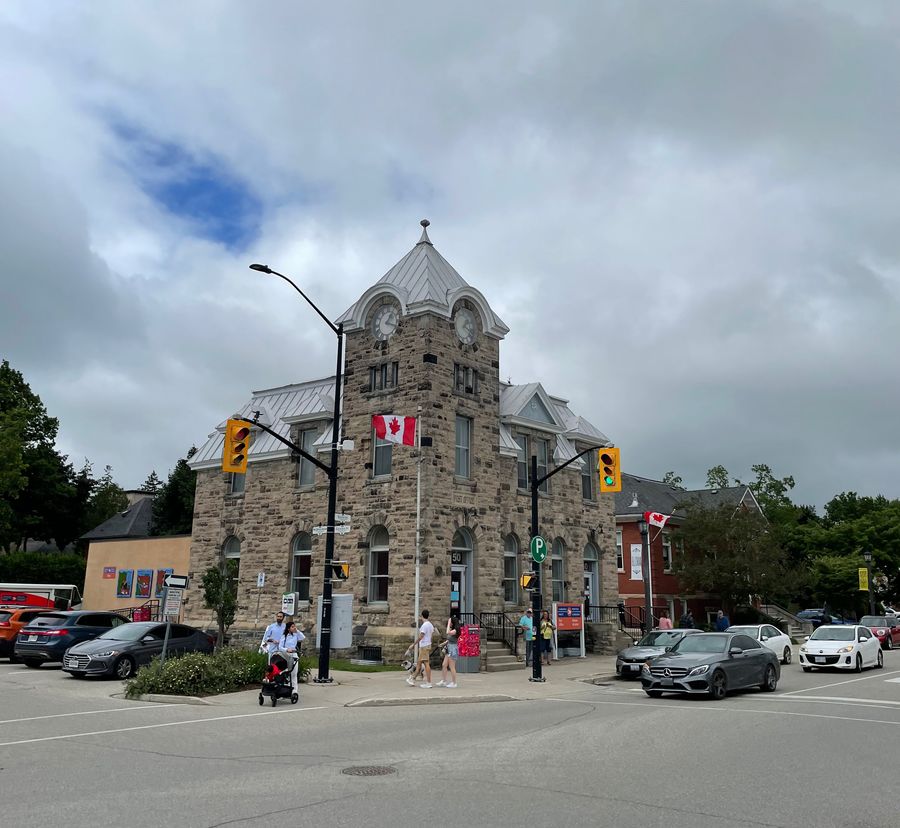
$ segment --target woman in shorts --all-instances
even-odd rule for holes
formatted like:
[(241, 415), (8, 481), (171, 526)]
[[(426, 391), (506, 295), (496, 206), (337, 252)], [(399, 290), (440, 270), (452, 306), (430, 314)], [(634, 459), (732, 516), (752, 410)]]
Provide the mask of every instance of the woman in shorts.
[[(453, 614), (448, 621), (446, 630), (447, 646), (447, 653), (444, 658), (442, 664), (442, 678), (437, 684), (438, 687), (445, 687), (449, 689), (453, 689), (457, 687), (456, 661), (458, 658), (458, 644), (460, 629), (460, 622), (457, 615)], [(450, 682), (447, 682), (448, 667), (451, 679)]]

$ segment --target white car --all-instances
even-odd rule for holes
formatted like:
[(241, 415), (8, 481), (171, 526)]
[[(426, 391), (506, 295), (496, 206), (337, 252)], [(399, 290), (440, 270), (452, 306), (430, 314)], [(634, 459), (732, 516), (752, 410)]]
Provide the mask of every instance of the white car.
[(791, 641), (790, 637), (772, 625), (766, 624), (759, 625), (735, 625), (728, 628), (725, 632), (744, 634), (760, 642), (777, 655), (782, 664), (787, 665), (791, 663), (792, 656)]
[(823, 625), (816, 629), (800, 648), (800, 664), (805, 672), (810, 672), (814, 667), (819, 668), (831, 667), (859, 672), (866, 666), (883, 668), (883, 655), (879, 640), (867, 627), (850, 625)]

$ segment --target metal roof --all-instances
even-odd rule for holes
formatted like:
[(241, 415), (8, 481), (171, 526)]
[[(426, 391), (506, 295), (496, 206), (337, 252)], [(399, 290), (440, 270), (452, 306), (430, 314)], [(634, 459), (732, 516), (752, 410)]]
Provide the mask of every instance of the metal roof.
[(739, 486), (716, 489), (685, 490), (663, 482), (622, 473), (622, 491), (615, 494), (615, 512), (617, 517), (640, 515), (647, 511), (656, 511), (682, 518), (685, 514), (683, 506), (693, 501), (698, 503), (704, 508), (715, 508), (727, 504), (737, 508), (742, 504), (755, 509), (760, 509), (748, 486)]

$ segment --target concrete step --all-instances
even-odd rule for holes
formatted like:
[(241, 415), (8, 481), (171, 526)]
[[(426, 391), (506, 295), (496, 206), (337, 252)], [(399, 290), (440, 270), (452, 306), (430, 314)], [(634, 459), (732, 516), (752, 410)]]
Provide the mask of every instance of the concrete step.
[(515, 665), (524, 663), (518, 661), (514, 656), (508, 655), (504, 655), (500, 656), (488, 656), (487, 660), (488, 670), (496, 666), (500, 666), (510, 664)]
[(505, 644), (501, 642), (487, 642), (484, 648), (486, 652), (490, 653), (497, 652), (509, 652), (509, 647)]
[(518, 662), (497, 664), (490, 661), (487, 662), (486, 669), (487, 672), (503, 672), (507, 671), (520, 670), (524, 669), (524, 662)]

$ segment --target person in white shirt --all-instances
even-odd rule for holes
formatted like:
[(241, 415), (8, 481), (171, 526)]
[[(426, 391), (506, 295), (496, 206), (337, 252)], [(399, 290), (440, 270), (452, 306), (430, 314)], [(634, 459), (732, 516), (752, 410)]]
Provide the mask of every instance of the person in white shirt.
[(291, 680), (292, 684), (296, 689), (298, 676), (300, 643), (305, 640), (305, 635), (297, 629), (296, 623), (292, 621), (287, 623), (284, 635), (279, 645), (279, 649), (289, 654), (293, 657), (293, 665), (291, 673)]
[(434, 632), (434, 627), (429, 618), (429, 611), (425, 609), (421, 612), (422, 623), (419, 629), (418, 638), (418, 649), (417, 664), (422, 665), (425, 671), (425, 682), (419, 685), (422, 688), (432, 688), (431, 677), (430, 654), (432, 646), (432, 639)]
[(266, 629), (260, 647), (261, 651), (265, 652), (270, 656), (278, 649), (285, 633), (284, 613), (278, 612), (274, 623), (270, 624)]

